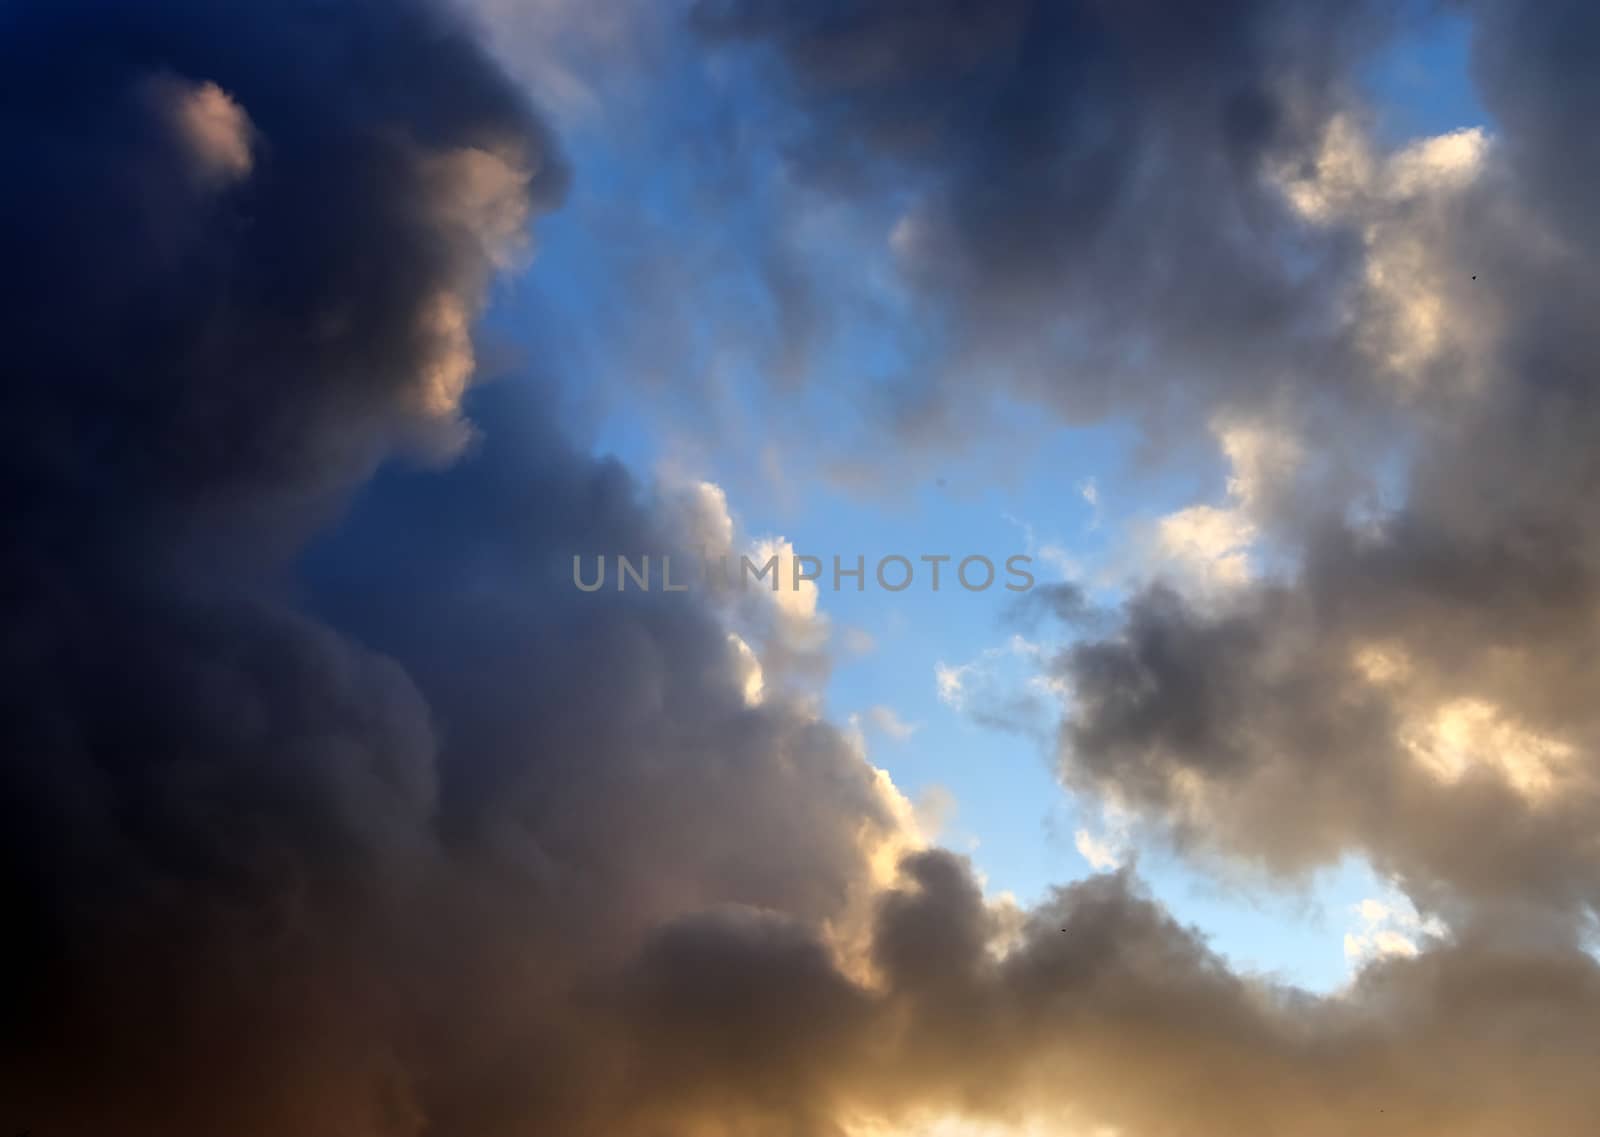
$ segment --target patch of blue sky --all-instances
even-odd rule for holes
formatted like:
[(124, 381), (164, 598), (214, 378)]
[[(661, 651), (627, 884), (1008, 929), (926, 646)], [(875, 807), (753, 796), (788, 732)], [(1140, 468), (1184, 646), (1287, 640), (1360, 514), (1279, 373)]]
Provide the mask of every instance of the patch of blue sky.
[[(983, 394), (988, 439), (969, 451), (909, 448), (890, 428), (899, 382), (937, 354), (940, 327), (916, 322), (898, 292), (888, 240), (896, 206), (890, 198), (863, 219), (821, 214), (798, 226), (785, 211), (808, 199), (790, 183), (772, 140), (783, 132), (747, 104), (736, 126), (715, 108), (755, 88), (745, 64), (723, 63), (710, 72), (686, 62), (673, 100), (640, 105), (618, 145), (614, 115), (596, 132), (568, 131), (565, 142), (578, 173), (566, 208), (539, 222), (537, 271), (497, 295), (485, 335), (526, 345), (534, 368), (554, 371), (594, 419), (590, 442), (648, 479), (688, 433), (701, 435), (690, 473), (722, 484), (747, 535), (780, 535), (826, 563), (820, 607), (834, 626), (835, 664), (823, 695), (835, 722), (858, 716), (872, 755), (913, 799), (941, 788), (957, 803), (941, 840), (972, 857), (993, 888), (1029, 901), (1093, 868), (1074, 842), (1078, 829), (1099, 832), (1100, 810), (1065, 793), (1054, 774), (1055, 694), (1029, 685), (1044, 664), (1034, 651), (1061, 647), (1075, 633), (1065, 626), (1008, 620), (1018, 596), (1002, 588), (1005, 557), (1030, 552), (1039, 582), (1075, 575), (1098, 606), (1120, 601), (1125, 577), (1096, 570), (1126, 554), (1129, 529), (1191, 504), (1225, 505), (1226, 465), (1214, 451), (1150, 457), (1129, 423), (1056, 430), (1041, 409)], [(1359, 860), (1332, 867), (1301, 888), (1248, 892), (1156, 845), (1139, 848), (1139, 870), (1157, 896), (1238, 965), (1326, 991), (1348, 976), (1342, 941), (1352, 907), (1385, 887)], [(1469, 84), (1466, 23), (1448, 15), (1412, 30), (1368, 72), (1382, 136), (1395, 144), (1487, 120)], [(787, 252), (799, 241), (801, 283), (815, 291), (827, 318), (809, 334), (804, 382), (774, 382), (784, 330), (765, 271)], [(1003, 577), (982, 594), (961, 589), (948, 562), (934, 593), (922, 554), (989, 555)], [(877, 560), (894, 553), (912, 559), (918, 577), (905, 592), (887, 592), (869, 577)], [(831, 588), (831, 559), (865, 557), (869, 578), (863, 590)], [(873, 460), (876, 482), (835, 478), (834, 459), (860, 451)], [(965, 670), (971, 687), (956, 698), (939, 684), (940, 667)], [(560, 327), (561, 356), (540, 355), (540, 325)], [(881, 729), (867, 712), (886, 706), (910, 732)], [(1404, 465), (1383, 471), (1385, 505), (1398, 496)]]
[(1390, 896), (1390, 887), (1362, 858), (1350, 857), (1317, 872), (1303, 882), (1264, 886), (1260, 879), (1251, 879), (1248, 889), (1221, 874), (1209, 874), (1169, 852), (1158, 848), (1146, 851), (1137, 866), (1153, 892), (1179, 919), (1192, 923), (1236, 970), (1271, 976), (1280, 981), (1321, 993), (1336, 990), (1351, 978), (1354, 962), (1346, 952), (1346, 935), (1363, 929), (1357, 910), (1363, 901)]
[(1450, 4), (1429, 4), (1424, 17), (1416, 18), (1368, 67), (1363, 82), (1375, 113), (1379, 139), (1390, 145), (1400, 145), (1419, 137), (1438, 135), (1466, 127), (1492, 125), (1473, 85), (1471, 73), (1472, 28), (1467, 13)]

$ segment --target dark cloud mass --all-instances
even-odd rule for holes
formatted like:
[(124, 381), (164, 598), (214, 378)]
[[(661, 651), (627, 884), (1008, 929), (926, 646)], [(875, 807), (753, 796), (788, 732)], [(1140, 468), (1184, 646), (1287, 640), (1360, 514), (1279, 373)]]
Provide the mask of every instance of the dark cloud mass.
[[(0, 5), (3, 399), (0, 709), (0, 1125), (49, 1137), (513, 1137), (828, 1137), (919, 1132), (950, 1115), (1132, 1137), (1588, 1134), (1599, 1111), (1600, 974), (1579, 933), (1594, 896), (1592, 401), (1588, 386), (1591, 230), (1549, 149), (1585, 122), (1544, 67), (1584, 8), (1556, 5), (1485, 52), (1483, 67), (1512, 136), (1459, 241), (1495, 265), (1497, 350), (1471, 397), (1419, 396), (1425, 438), (1403, 507), (1374, 528), (1319, 516), (1298, 576), (1249, 588), (1220, 612), (1159, 589), (1132, 601), (1120, 635), (1080, 645), (1060, 662), (1080, 701), (1066, 732), (1069, 775), (1214, 846), (1293, 869), (1361, 847), (1456, 919), (1443, 942), (1368, 967), (1348, 993), (1319, 999), (1231, 969), (1121, 871), (1062, 888), (1029, 912), (989, 898), (963, 858), (920, 848), (899, 800), (838, 730), (791, 700), (748, 701), (726, 629), (692, 594), (572, 592), (571, 554), (659, 551), (682, 536), (622, 467), (574, 450), (527, 376), (473, 391), (472, 320), (533, 219), (560, 199), (566, 168), (542, 122), (447, 9), (418, 0), (128, 4), (54, 0)], [(1079, 329), (1125, 321), (1219, 364), (1252, 326), (1269, 339), (1318, 315), (1322, 287), (1252, 258), (1253, 171), (1328, 120), (1352, 52), (1379, 28), (1360, 6), (1100, 4), (733, 4), (702, 5), (702, 32), (775, 41), (815, 132), (848, 165), (893, 162), (927, 183), (908, 243), (948, 267), (965, 334), (999, 334), (1056, 306)], [(1453, 698), (1471, 733), (1513, 757), (1442, 782), (1404, 759), (1407, 719)], [(1083, 594), (1061, 588), (1038, 604), (1086, 626)]]
[(1154, 420), (1260, 396), (1285, 380), (1291, 359), (1332, 378), (1349, 368), (1329, 303), (1350, 265), (1343, 242), (1306, 239), (1264, 177), (1268, 169), (1310, 161), (1328, 118), (1352, 105), (1351, 71), (1399, 19), (1397, 6), (1228, 0), (1219, 4), (998, 2), (791, 4), (747, 0), (700, 0), (696, 24), (713, 44), (761, 44), (785, 64), (803, 117), (787, 145), (793, 171), (853, 199), (875, 199), (886, 182), (902, 208), (886, 240), (938, 348), (911, 389), (897, 388), (894, 421), (913, 434), (934, 430), (958, 437), (994, 384), (1079, 419), (1128, 410)]
[(506, 80), (486, 67), (462, 30), (425, 5), (292, 3), (276, 9), (179, 3), (158, 6), (71, 3), (6, 6), (4, 120), (14, 159), (6, 188), (6, 295), (14, 371), (29, 378), (6, 387), (7, 461), (80, 505), (116, 499), (119, 505), (202, 504), (234, 493), (308, 491), (370, 463), (381, 445), (398, 437), (448, 444), (463, 361), (460, 321), (475, 303), (499, 241), (517, 233), (526, 213), (558, 197), (565, 174), (545, 132)]
[(507, 409), (525, 422), (452, 473), (375, 487), (347, 530), (351, 556), (311, 576), (340, 609), (320, 622), (291, 603), (283, 556), (393, 447), (445, 454), (466, 437), (458, 404), (473, 363), (467, 329), (491, 273), (562, 188), (562, 164), (537, 118), (449, 15), (427, 3), (278, 5), (11, 5), (4, 11), (3, 125), (15, 159), (6, 192), (5, 595), (4, 1015), (0, 1091), (6, 1120), (51, 1133), (489, 1133), (551, 1123), (569, 1099), (587, 1100), (584, 1030), (560, 1008), (581, 959), (600, 967), (663, 916), (717, 901), (776, 906), (815, 922), (834, 912), (874, 827), (889, 828), (867, 770), (827, 726), (742, 704), (725, 636), (691, 604), (562, 606), (543, 571), (576, 549), (661, 547), (625, 473), (578, 458), (541, 424), (537, 403)]

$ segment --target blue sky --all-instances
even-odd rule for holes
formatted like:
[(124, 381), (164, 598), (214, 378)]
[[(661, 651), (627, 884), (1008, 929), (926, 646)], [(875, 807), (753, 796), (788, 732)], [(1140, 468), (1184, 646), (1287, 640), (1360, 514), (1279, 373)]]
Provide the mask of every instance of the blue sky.
[[(545, 345), (529, 329), (559, 327), (547, 370), (562, 375), (571, 393), (572, 419), (597, 454), (613, 454), (648, 479), (714, 481), (746, 537), (786, 537), (800, 553), (874, 561), (886, 555), (1030, 553), (1040, 582), (1074, 579), (1106, 606), (1162, 567), (1141, 562), (1138, 535), (1165, 514), (1226, 499), (1227, 464), (1218, 455), (1187, 451), (1177, 460), (1151, 460), (1130, 424), (1115, 418), (1086, 426), (1062, 425), (1033, 407), (998, 395), (987, 405), (997, 421), (974, 447), (875, 454), (870, 478), (846, 468), (871, 430), (872, 390), (917, 367), (931, 329), (910, 326), (884, 255), (861, 243), (858, 223), (822, 216), (806, 228), (808, 270), (822, 287), (860, 297), (874, 318), (837, 317), (805, 366), (826, 379), (786, 390), (780, 376), (784, 334), (760, 268), (764, 250), (796, 236), (779, 231), (783, 197), (777, 157), (747, 132), (763, 122), (761, 72), (679, 58), (671, 97), (622, 91), (620, 111), (562, 122), (564, 143), (579, 174), (566, 207), (542, 222), (535, 272), (500, 287), (483, 338), (540, 361)], [(1035, 903), (1051, 889), (1095, 870), (1077, 846), (1081, 830), (1105, 839), (1105, 819), (1057, 781), (1051, 704), (1038, 703), (1025, 729), (998, 726), (939, 692), (938, 669), (969, 668), (969, 703), (1026, 696), (1037, 665), (1029, 650), (1059, 650), (1076, 633), (1068, 627), (1017, 619), (1016, 597), (1006, 592), (852, 590), (848, 585), (818, 601), (833, 628), (824, 710), (837, 722), (859, 722), (871, 756), (915, 802), (942, 803), (940, 842), (971, 857), (991, 888)], [(1130, 836), (1118, 859), (1134, 856), (1153, 893), (1236, 965), (1321, 991), (1336, 988), (1352, 974), (1343, 937), (1362, 930), (1357, 905), (1392, 892), (1358, 856), (1294, 882), (1203, 868), (1154, 839)], [(1419, 22), (1372, 63), (1365, 79), (1379, 137), (1390, 145), (1487, 122), (1469, 76), (1467, 21), (1448, 15)], [(722, 108), (729, 98), (758, 106), (734, 139)], [(873, 708), (886, 708), (912, 732), (902, 738), (873, 725)], [(670, 312), (639, 307), (640, 289)]]

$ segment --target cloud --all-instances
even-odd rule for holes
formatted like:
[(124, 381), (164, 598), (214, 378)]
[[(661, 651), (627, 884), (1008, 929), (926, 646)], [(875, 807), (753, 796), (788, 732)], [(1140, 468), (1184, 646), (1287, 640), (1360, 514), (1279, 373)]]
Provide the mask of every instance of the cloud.
[(201, 178), (219, 183), (236, 181), (248, 176), (254, 165), (250, 120), (244, 110), (214, 83), (187, 83), (170, 75), (155, 74), (145, 82), (145, 93), (168, 123), (188, 152), (197, 173)]
[[(742, 641), (753, 651), (765, 678), (774, 684), (813, 685), (831, 666), (832, 621), (819, 607), (820, 592), (815, 582), (804, 578), (805, 566), (789, 539), (776, 535), (751, 537), (737, 524), (725, 490), (714, 482), (667, 477), (664, 482), (662, 507), (675, 518), (681, 552), (673, 564), (688, 566), (682, 575), (709, 594), (723, 618), (738, 626)], [(857, 635), (846, 647), (857, 650), (863, 643)]]
[(1160, 554), (1183, 570), (1193, 574), (1202, 586), (1235, 586), (1245, 583), (1250, 578), (1249, 549), (1256, 532), (1255, 527), (1243, 516), (1235, 511), (1197, 504), (1164, 516), (1157, 522), (1156, 537)]
[(1267, 410), (1248, 417), (1236, 412), (1213, 420), (1209, 430), (1228, 467), (1222, 504), (1197, 503), (1176, 509), (1148, 523), (1133, 525), (1131, 573), (1136, 584), (1156, 578), (1184, 592), (1192, 601), (1204, 605), (1223, 603), (1232, 591), (1250, 582), (1273, 549), (1269, 540), (1287, 518), (1291, 526), (1312, 490), (1327, 491), (1329, 478), (1319, 476), (1294, 429)]
[[(24, 5), (7, 13), (4, 134), (19, 167), (3, 191), (15, 225), (1, 239), (18, 276), (3, 318), (13, 370), (4, 391), (7, 516), (0, 581), (14, 619), (0, 663), (5, 716), (0, 889), (14, 925), (0, 952), (8, 1013), (0, 1031), (0, 1096), (22, 1124), (56, 1134), (504, 1133), (523, 1125), (605, 1129), (614, 1118), (593, 1080), (629, 1061), (626, 1036), (596, 1033), (581, 996), (588, 978), (623, 967), (658, 924), (725, 904), (778, 912), (836, 945), (804, 949), (842, 966), (878, 860), (914, 846), (910, 808), (839, 732), (799, 705), (756, 692), (750, 661), (713, 612), (691, 597), (575, 593), (572, 555), (678, 547), (672, 522), (618, 466), (579, 455), (553, 430), (546, 387), (526, 378), (476, 393), (471, 325), (493, 272), (515, 264), (528, 221), (558, 200), (565, 173), (548, 134), (515, 89), (444, 9), (408, 1), (387, 5), (165, 5), (107, 13), (83, 4)], [(402, 463), (368, 479), (384, 456), (459, 457), (445, 470)], [(477, 413), (494, 428), (463, 452)]]
[[(1249, 416), (1231, 407), (1208, 422), (1231, 467), (1227, 502), (1196, 505), (1166, 519), (1167, 542), (1224, 571), (1227, 594), (1206, 596), (1177, 574), (1137, 589), (1123, 607), (1121, 628), (1073, 644), (1044, 670), (1069, 693), (1058, 749), (1062, 777), (1072, 789), (1132, 807), (1163, 824), (1183, 848), (1232, 855), (1294, 876), (1357, 851), (1373, 859), (1428, 917), (1507, 938), (1569, 937), (1593, 919), (1595, 788), (1596, 725), (1590, 702), (1596, 540), (1586, 496), (1597, 419), (1584, 381), (1600, 348), (1579, 311), (1594, 300), (1595, 227), (1572, 206), (1571, 171), (1553, 156), (1564, 146), (1548, 123), (1567, 120), (1570, 101), (1541, 78), (1515, 89), (1506, 77), (1521, 67), (1544, 76), (1561, 35), (1577, 34), (1575, 7), (1511, 32), (1499, 5), (1475, 8), (1485, 89), (1498, 130), (1463, 129), (1385, 149), (1355, 116), (1330, 117), (1312, 159), (1268, 168), (1267, 177), (1310, 225), (1356, 238), (1354, 289), (1331, 310), (1363, 364), (1345, 375), (1304, 375), (1277, 388)], [(1344, 438), (1329, 437), (1317, 406), (1359, 406), (1378, 392), (1399, 428), (1370, 476), (1352, 470)]]
[(1089, 507), (1090, 515), (1088, 526), (1091, 530), (1100, 528), (1102, 521), (1101, 493), (1097, 479), (1093, 477), (1089, 477), (1080, 482), (1078, 488), (1080, 496)]
[[(1409, 390), (1430, 415), (1390, 504), (1365, 512), (1323, 509), (1288, 522), (1269, 512), (1262, 522), (1290, 551), (1289, 570), (1247, 583), (1220, 608), (1204, 608), (1155, 586), (1129, 600), (1119, 635), (1072, 648), (1058, 674), (1076, 698), (1061, 739), (1067, 780), (1139, 802), (1187, 839), (1263, 859), (1291, 873), (1357, 848), (1387, 867), (1412, 895), (1470, 921), (1505, 904), (1536, 904), (1578, 920), (1595, 904), (1592, 849), (1578, 835), (1593, 824), (1595, 725), (1585, 697), (1591, 636), (1586, 616), (1596, 590), (1590, 510), (1573, 492), (1585, 479), (1595, 420), (1587, 396), (1552, 377), (1593, 357), (1597, 344), (1566, 306), (1593, 286), (1570, 275), (1592, 253), (1586, 229), (1542, 233), (1529, 216), (1536, 199), (1510, 140), (1488, 147), (1458, 139), (1412, 145), (1387, 163), (1413, 198), (1384, 223), (1397, 231), (1387, 240), (1426, 249), (1430, 264), (1458, 266), (1459, 280), (1439, 284), (1438, 333)], [(1437, 361), (1455, 358), (1461, 342), (1476, 345), (1468, 385), (1450, 378)], [(1471, 181), (1419, 174), (1442, 166), (1448, 172), (1472, 166)], [(1472, 292), (1470, 264), (1496, 283)], [(1348, 179), (1359, 188), (1378, 175)]]
[(742, 46), (769, 49), (788, 71), (781, 158), (788, 178), (887, 222), (885, 246), (910, 314), (930, 344), (916, 359), (916, 380), (888, 383), (879, 421), (910, 446), (970, 444), (991, 408), (991, 386), (1077, 421), (1119, 411), (1165, 425), (1264, 395), (1315, 359), (1319, 375), (1339, 375), (1350, 364), (1342, 330), (1324, 317), (1348, 280), (1342, 241), (1306, 228), (1267, 175), (1314, 158), (1327, 124), (1356, 104), (1350, 76), (1395, 26), (1376, 6), (1229, 2), (1201, 19), (1183, 5), (1005, 2), (974, 9), (953, 1), (908, 8), (891, 0), (860, 4), (841, 14), (744, 0), (701, 0), (693, 15), (704, 38), (727, 52)]
[(1097, 836), (1087, 829), (1081, 828), (1074, 833), (1074, 847), (1093, 869), (1101, 872), (1117, 868), (1121, 863), (1121, 856), (1119, 851), (1105, 839)]
[(672, 6), (640, 3), (636, 0), (607, 0), (599, 5), (568, 0), (470, 0), (465, 6), (483, 28), (486, 45), (509, 72), (526, 85), (564, 128), (576, 128), (615, 113), (611, 98), (659, 53)]
[(728, 632), (728, 640), (734, 649), (738, 663), (741, 689), (748, 704), (757, 705), (763, 700), (765, 693), (765, 684), (764, 673), (758, 657), (746, 642), (734, 632)]
[(1377, 378), (1396, 385), (1401, 397), (1417, 397), (1421, 385), (1446, 383), (1462, 389), (1478, 381), (1474, 356), (1487, 347), (1485, 335), (1493, 324), (1463, 317), (1462, 301), (1470, 302), (1471, 273), (1462, 275), (1446, 233), (1491, 160), (1491, 137), (1480, 127), (1417, 140), (1391, 154), (1380, 154), (1353, 121), (1341, 116), (1329, 122), (1316, 161), (1307, 168), (1285, 167), (1276, 176), (1288, 201), (1299, 214), (1319, 226), (1346, 225), (1358, 231), (1363, 248), (1363, 270), (1355, 305), (1354, 333)]
[[(1001, 910), (985, 903), (964, 863), (947, 853), (929, 852), (907, 859), (899, 886), (884, 898), (873, 934), (878, 980), (872, 987), (841, 984), (795, 928), (769, 916), (733, 912), (691, 920), (653, 943), (627, 989), (624, 1017), (644, 1018), (653, 1084), (667, 1089), (688, 1133), (736, 1118), (752, 1132), (798, 1125), (801, 1132), (845, 1131), (881, 1134), (917, 1124), (1024, 1132), (1043, 1123), (1073, 1131), (1163, 1132), (1179, 1114), (1186, 1133), (1224, 1135), (1252, 1123), (1330, 1137), (1355, 1125), (1398, 1137), (1435, 1123), (1485, 1133), (1512, 1123), (1550, 1134), (1578, 1133), (1591, 1094), (1570, 1074), (1595, 1046), (1578, 1005), (1591, 1003), (1595, 963), (1578, 952), (1509, 958), (1458, 946), (1377, 961), (1342, 996), (1320, 999), (1231, 975), (1201, 942), (1150, 903), (1124, 873), (1105, 874), (1054, 892), (997, 958), (989, 947), (1004, 931)], [(1561, 1023), (1562, 1047), (1526, 1048), (1551, 1028), (1500, 1016), (1531, 983), (1549, 993), (1541, 1005)], [(695, 1020), (692, 1047), (672, 1024)]]
[(897, 741), (906, 741), (922, 727), (921, 723), (906, 723), (890, 706), (876, 705), (869, 708), (866, 712), (867, 721), (874, 729)]
[[(984, 727), (1046, 739), (1066, 691), (1044, 665), (1054, 650), (1041, 643), (1014, 632), (1005, 643), (985, 649), (965, 663), (953, 665), (941, 660), (935, 663), (934, 676), (937, 696), (944, 705)], [(1060, 596), (1044, 595), (1043, 606), (1048, 609), (1063, 601)], [(1040, 611), (1036, 605), (1022, 604), (1018, 612)]]
[(1344, 934), (1344, 952), (1347, 959), (1358, 966), (1387, 957), (1415, 958), (1419, 955), (1426, 937), (1438, 938), (1447, 935), (1447, 928), (1437, 918), (1423, 920), (1403, 896), (1384, 900), (1369, 898), (1352, 907), (1352, 912), (1361, 919), (1358, 930)]
[(864, 629), (853, 626), (845, 626), (841, 631), (841, 644), (849, 654), (856, 656), (862, 656), (869, 655), (877, 649), (877, 641), (871, 634)]
[[(33, 1131), (66, 1137), (282, 1133), (826, 1137), (922, 1124), (1145, 1134), (1587, 1134), (1596, 1113), (1600, 972), (1583, 938), (1596, 905), (1594, 402), (1593, 80), (1581, 52), (1589, 7), (1479, 5), (1483, 82), (1504, 137), (1423, 145), (1365, 164), (1356, 146), (1325, 147), (1365, 23), (1361, 7), (1100, 5), (864, 6), (842, 14), (741, 2), (700, 7), (707, 35), (770, 41), (786, 64), (803, 129), (869, 183), (879, 161), (915, 183), (903, 271), (946, 274), (958, 362), (1059, 308), (1075, 333), (1149, 328), (1150, 350), (1037, 389), (1061, 344), (1023, 337), (1008, 386), (1075, 408), (1195, 399), (1233, 466), (1229, 507), (1294, 554), (1211, 607), (1157, 582), (1129, 597), (1118, 628), (1053, 651), (1028, 638), (937, 674), (941, 695), (982, 714), (985, 671), (1007, 661), (1036, 671), (1039, 710), (1059, 713), (1062, 779), (1198, 846), (1290, 874), (1363, 850), (1407, 899), (1363, 909), (1353, 983), (1325, 999), (1236, 973), (1120, 868), (1051, 892), (1032, 910), (988, 895), (968, 862), (927, 845), (938, 802), (919, 812), (813, 704), (786, 691), (727, 610), (695, 594), (575, 592), (572, 556), (654, 552), (736, 532), (716, 486), (655, 490), (563, 439), (537, 373), (478, 388), (471, 327), (494, 274), (521, 263), (526, 224), (560, 200), (566, 169), (542, 121), (454, 16), (429, 4), (90, 4), (13, 4), (0, 47), (7, 225), (0, 591), (11, 602), (0, 660), (0, 889), (11, 929), (0, 945), (0, 1099)], [(1357, 525), (1341, 470), (1317, 466), (1325, 424), (1371, 396), (1409, 417), (1402, 493)], [(1396, 357), (1376, 304), (1328, 314), (1329, 286), (1262, 252), (1301, 227), (1354, 293), (1416, 271), (1438, 302), (1398, 330), (1425, 349)], [(1288, 345), (1308, 342), (1332, 356), (1278, 388)], [(1297, 154), (1317, 167), (1298, 214), (1279, 162)], [(805, 596), (767, 606), (773, 624), (817, 617)], [(1414, 377), (1360, 388), (1352, 360)], [(1192, 385), (1145, 363), (1193, 353)], [(1082, 596), (1059, 588), (1047, 605), (1075, 619)]]

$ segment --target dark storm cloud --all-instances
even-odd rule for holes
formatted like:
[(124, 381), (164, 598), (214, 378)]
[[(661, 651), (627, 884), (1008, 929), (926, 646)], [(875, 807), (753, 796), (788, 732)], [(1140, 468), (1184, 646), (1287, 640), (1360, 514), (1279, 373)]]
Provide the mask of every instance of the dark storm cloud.
[(0, 119), (10, 158), (3, 200), (8, 372), (3, 450), (11, 478), (63, 497), (62, 508), (135, 510), (221, 499), (238, 491), (319, 490), (318, 480), (359, 470), (396, 437), (448, 444), (453, 429), (452, 390), (463, 350), (452, 315), (473, 309), (507, 214), (549, 205), (566, 177), (546, 133), (520, 96), (444, 13), (427, 4), (133, 5), (70, 0), (61, 4), (12, 4), (1, 17)]
[(558, 442), (517, 431), (511, 424), (537, 417), (538, 407), (507, 386), (482, 417), (504, 425), (471, 459), (448, 471), (382, 478), (307, 563), (313, 602), (336, 625), (401, 662), (427, 696), (442, 733), (441, 760), (450, 772), (442, 817), (446, 830), (480, 834), (526, 830), (529, 854), (554, 885), (605, 894), (604, 919), (647, 925), (682, 906), (723, 901), (780, 906), (795, 916), (825, 919), (858, 871), (857, 828), (883, 822), (861, 765), (832, 728), (776, 707), (748, 708), (725, 632), (688, 595), (573, 591), (571, 559), (603, 548), (635, 556), (674, 546), (681, 537), (641, 506), (630, 477), (617, 465), (577, 463)]
[(559, 191), (561, 168), (537, 119), (450, 20), (428, 5), (65, 4), (10, 4), (0, 16), (0, 123), (10, 160), (3, 193), (5, 379), (0, 477), (8, 521), (0, 570), (9, 623), (3, 658), (5, 994), (0, 1091), (10, 1122), (61, 1133), (408, 1131), (417, 1108), (398, 1037), (387, 1027), (393, 976), (370, 954), (393, 904), (430, 892), (436, 781), (430, 711), (397, 665), (347, 642), (245, 583), (283, 549), (268, 532), (346, 485), (393, 443), (447, 444), (458, 431), (453, 394), (471, 360), (464, 331), (504, 234), (499, 209), (523, 219)]
[(364, 498), (336, 564), (314, 557), (309, 570), (326, 623), (292, 603), (282, 569), (297, 540), (393, 448), (446, 453), (467, 435), (457, 406), (473, 365), (468, 328), (493, 270), (510, 258), (529, 218), (559, 194), (563, 169), (540, 122), (442, 7), (405, 3), (9, 5), (0, 17), (0, 123), (7, 145), (3, 494), (8, 518), (0, 570), (9, 623), (0, 668), (4, 733), (2, 1122), (55, 1134), (503, 1133), (593, 1107), (612, 1043), (590, 1039), (570, 1001), (581, 961), (615, 961), (641, 929), (682, 910), (729, 901), (782, 908), (814, 922), (839, 911), (875, 831), (891, 828), (869, 774), (837, 732), (795, 712), (745, 707), (732, 651), (709, 615), (684, 600), (603, 596), (577, 608), (564, 575), (572, 551), (665, 547), (624, 472), (578, 457), (550, 432), (537, 399), (506, 408), (504, 434), (450, 475), (381, 483)]

